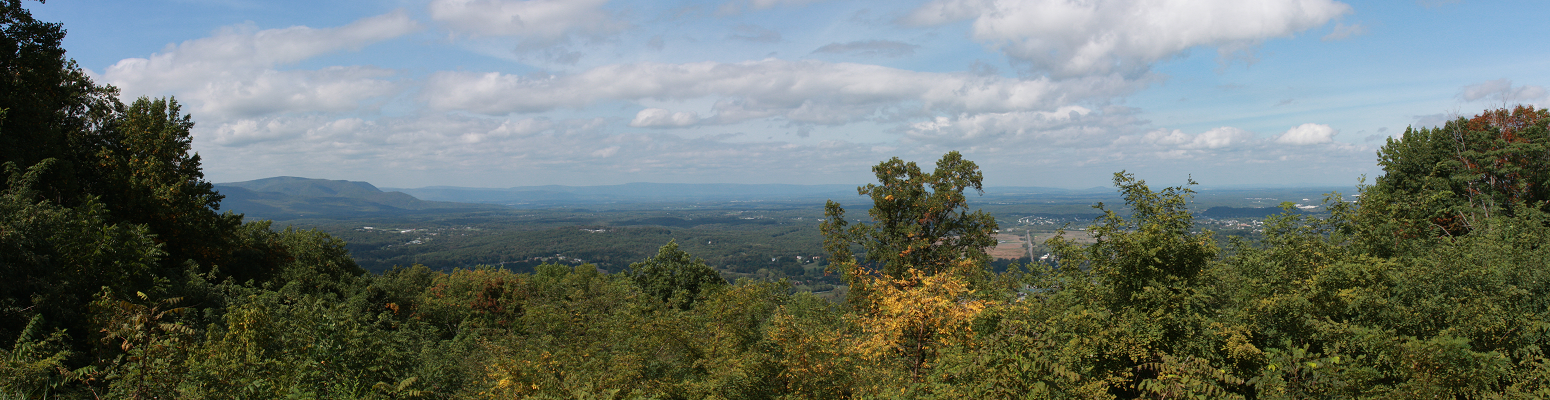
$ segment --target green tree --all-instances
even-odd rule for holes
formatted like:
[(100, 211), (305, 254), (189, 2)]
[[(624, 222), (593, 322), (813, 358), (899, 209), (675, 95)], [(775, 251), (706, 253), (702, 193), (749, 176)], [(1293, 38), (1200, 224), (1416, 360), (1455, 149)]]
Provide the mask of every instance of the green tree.
[(676, 241), (671, 240), (661, 247), (656, 255), (641, 262), (630, 264), (628, 275), (647, 295), (680, 309), (688, 309), (698, 300), (710, 291), (727, 285), (727, 281), (714, 269), (707, 265), (701, 260), (678, 248)]
[(277, 235), (289, 258), (280, 267), (279, 274), (273, 278), (278, 285), (297, 285), (302, 290), (315, 293), (345, 293), (352, 280), (365, 273), (350, 256), (343, 241), (316, 230), (300, 230), (289, 227)]
[(39, 194), (57, 204), (74, 205), (82, 200), (77, 194), (83, 185), (77, 177), (80, 170), (89, 168), (91, 152), (97, 147), (99, 127), (116, 109), (117, 89), (110, 86), (98, 86), (67, 56), (60, 45), (66, 32), (60, 24), (36, 21), (20, 0), (0, 0), (0, 114), (0, 164), (11, 162), (24, 169), (50, 158), (58, 160), (44, 186), (36, 188)]
[(217, 214), (222, 197), (204, 178), (200, 156), (191, 149), (191, 130), (194, 125), (190, 116), (181, 112), (181, 107), (175, 99), (150, 99), (142, 97), (138, 99), (112, 121), (103, 136), (107, 138), (96, 151), (94, 166), (101, 178), (94, 190), (118, 220), (147, 225), (167, 253), (165, 274), (175, 274), (187, 259), (206, 266), (225, 262), (235, 229), (241, 222), (240, 216)]
[(1378, 153), (1378, 163), (1386, 173), (1363, 192), (1361, 203), (1363, 229), (1370, 233), (1368, 243), (1383, 254), (1396, 252), (1395, 244), (1409, 238), (1465, 235), (1494, 215), (1513, 217), (1526, 207), (1547, 210), (1546, 200), (1550, 200), (1550, 140), (1550, 110), (1519, 106), (1512, 109), (1488, 110), (1470, 119), (1460, 118), (1435, 128), (1408, 128), (1402, 137), (1390, 138)]
[[(1036, 274), (1031, 286), (1041, 301), (1019, 306), (1036, 314), (1014, 317), (1020, 321), (1049, 321), (1047, 326), (1033, 325), (1036, 340), (1018, 339), (1036, 345), (1054, 345), (1055, 354), (1079, 357), (1065, 366), (1037, 367), (1054, 372), (1075, 372), (1083, 378), (1073, 382), (1043, 381), (1047, 384), (1069, 385), (1068, 390), (1093, 394), (1100, 390), (1121, 398), (1140, 397), (1170, 398), (1182, 394), (1221, 398), (1243, 380), (1222, 369), (1234, 344), (1226, 339), (1235, 331), (1215, 318), (1220, 302), (1204, 283), (1212, 281), (1209, 267), (1219, 251), (1209, 231), (1195, 232), (1188, 202), (1193, 191), (1186, 186), (1155, 191), (1129, 173), (1115, 173), (1114, 182), (1131, 213), (1128, 218), (1100, 203), (1096, 207), (1104, 213), (1088, 231), (1097, 241), (1084, 247), (1058, 236), (1049, 243), (1059, 257), (1056, 270)], [(1046, 355), (1023, 355), (1029, 361), (1048, 359)]]
[(1136, 179), (1131, 173), (1119, 172), (1113, 179), (1132, 215), (1127, 219), (1100, 203), (1094, 207), (1105, 213), (1090, 231), (1097, 243), (1078, 250), (1057, 236), (1058, 248), (1062, 250), (1062, 263), (1065, 268), (1084, 267), (1112, 288), (1112, 296), (1108, 301), (1110, 307), (1116, 310), (1132, 306), (1148, 287), (1191, 286), (1210, 260), (1214, 259), (1218, 250), (1209, 231), (1193, 232), (1193, 217), (1186, 204), (1193, 191), (1187, 187), (1170, 187), (1158, 192), (1150, 190), (1144, 181)]
[[(48, 169), (57, 164), (57, 160), (45, 160), (24, 171), (7, 162), (8, 188), (0, 193), (0, 275), (6, 278), (0, 280), (0, 338), (8, 342), (33, 315), (45, 315), (49, 323), (76, 332), (88, 332), (86, 305), (92, 301), (94, 293), (105, 286), (117, 291), (132, 291), (151, 286), (155, 281), (151, 273), (162, 253), (143, 226), (110, 223), (108, 212), (92, 198), (78, 207), (65, 207), (47, 200), (40, 200), (36, 188), (43, 186)], [(73, 338), (80, 345), (86, 338), (78, 336)]]
[[(994, 218), (980, 210), (969, 212), (964, 191), (971, 188), (982, 193), (983, 175), (975, 163), (964, 159), (957, 151), (944, 154), (932, 173), (924, 173), (915, 162), (905, 162), (896, 157), (872, 167), (879, 183), (858, 187), (858, 194), (871, 196), (873, 206), (869, 212), (872, 221), (850, 225), (840, 204), (831, 200), (826, 204), (824, 221), (821, 225), (826, 249), (830, 255), (830, 267), (841, 271), (851, 286), (851, 294), (865, 297), (865, 278), (877, 271), (893, 279), (910, 279), (912, 269), (928, 275), (951, 272), (969, 275), (972, 280), (985, 271), (957, 271), (958, 267), (966, 265), (982, 268), (988, 258), (985, 249), (997, 244), (993, 236), (997, 228)], [(850, 248), (857, 245), (864, 247), (866, 263), (858, 264)], [(960, 263), (969, 259), (973, 263)]]

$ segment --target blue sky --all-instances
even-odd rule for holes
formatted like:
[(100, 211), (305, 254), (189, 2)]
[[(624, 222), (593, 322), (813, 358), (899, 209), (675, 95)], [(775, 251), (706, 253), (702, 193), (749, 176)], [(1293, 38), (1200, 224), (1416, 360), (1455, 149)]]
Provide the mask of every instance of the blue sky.
[(197, 123), (193, 141), (211, 181), (228, 182), (282, 175), (367, 181), (386, 187), (454, 186), (593, 185), (635, 182), (718, 183), (866, 183), (872, 165), (893, 156), (928, 164), (952, 149), (983, 167), (987, 185), (1085, 188), (1107, 185), (1111, 174), (1124, 169), (1155, 183), (1176, 184), (1191, 176), (1204, 185), (1354, 185), (1360, 176), (1376, 177), (1375, 150), (1410, 126), (1433, 126), (1451, 117), (1509, 104), (1550, 105), (1550, 54), (1541, 42), (1550, 4), (1534, 1), (1132, 0), (964, 0), (886, 1), (765, 0), (669, 1), (554, 0), (228, 1), (148, 0), (129, 2), (55, 0), (27, 5), (38, 19), (64, 23), (68, 54), (99, 81), (121, 87), (126, 102), (140, 96), (175, 96)]

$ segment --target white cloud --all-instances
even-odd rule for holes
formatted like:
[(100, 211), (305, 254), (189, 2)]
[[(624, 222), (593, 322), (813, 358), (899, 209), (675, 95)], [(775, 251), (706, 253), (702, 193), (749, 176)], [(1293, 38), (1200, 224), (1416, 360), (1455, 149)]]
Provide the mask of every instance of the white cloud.
[(387, 96), (399, 91), (398, 84), (382, 79), (394, 75), (393, 71), (364, 67), (331, 67), (315, 71), (286, 71), (264, 70), (240, 79), (208, 81), (202, 86), (181, 92), (180, 98), (198, 104), (196, 111), (204, 116), (219, 118), (232, 117), (250, 117), (288, 111), (315, 112), (343, 112), (357, 109), (361, 102), (371, 98)]
[(705, 62), (680, 64), (637, 63), (604, 66), (575, 74), (535, 78), (498, 73), (442, 72), (432, 74), (421, 93), (421, 100), (436, 110), (461, 110), (491, 115), (545, 111), (561, 108), (582, 108), (602, 101), (673, 100), (716, 98), (717, 115), (711, 116), (723, 122), (777, 116), (817, 123), (833, 124), (864, 119), (881, 112), (913, 114), (923, 113), (973, 113), (1053, 110), (1059, 107), (1131, 93), (1148, 82), (1128, 80), (1112, 75), (1063, 80), (1043, 78), (1024, 80), (994, 76), (917, 72), (874, 65), (769, 59), (738, 63)]
[(219, 125), (211, 134), (200, 138), (202, 142), (206, 140), (224, 146), (239, 146), (262, 142), (293, 138), (304, 134), (310, 129), (316, 125), (316, 121), (297, 119), (278, 120), (270, 119), (261, 121), (256, 119), (245, 119)]
[(1117, 142), (1121, 144), (1129, 142), (1134, 142), (1175, 147), (1181, 149), (1219, 149), (1250, 142), (1254, 140), (1254, 135), (1247, 131), (1233, 127), (1219, 127), (1194, 135), (1187, 134), (1179, 130), (1155, 130), (1138, 137), (1129, 137), (1123, 138)]
[(1550, 94), (1543, 86), (1525, 85), (1514, 87), (1509, 79), (1498, 79), (1467, 86), (1461, 89), (1458, 97), (1466, 101), (1474, 101), (1483, 99), (1505, 103), (1526, 103), (1537, 104), (1550, 99)]
[(1219, 127), (1207, 131), (1198, 135), (1186, 148), (1204, 148), (1215, 149), (1227, 147), (1248, 142), (1254, 139), (1254, 134), (1234, 127)]
[(726, 176), (742, 176), (761, 181), (804, 182), (830, 182), (834, 179), (860, 181), (867, 176), (867, 167), (879, 159), (870, 146), (833, 140), (819, 145), (798, 145), (777, 141), (730, 141), (726, 134), (687, 139), (670, 133), (612, 133), (605, 119), (484, 118), (447, 113), (370, 120), (313, 116), (280, 116), (238, 121), (218, 127), (196, 126), (199, 142), (217, 144), (200, 149), (206, 159), (242, 159), (242, 164), (210, 163), (206, 170), (221, 181), (245, 180), (278, 175), (315, 176), (321, 172), (370, 180), (380, 185), (424, 185), (397, 181), (430, 179), (440, 184), (474, 186), (575, 183), (577, 179), (589, 179), (588, 184), (625, 183), (635, 181), (724, 182)]
[(696, 113), (690, 112), (673, 112), (669, 110), (657, 108), (649, 108), (639, 111), (635, 118), (628, 124), (633, 127), (684, 127), (693, 125), (699, 122), (700, 119)]
[(1095, 113), (1091, 109), (1079, 106), (1065, 106), (1052, 111), (1023, 111), (999, 113), (961, 114), (955, 117), (937, 117), (932, 120), (910, 124), (906, 132), (909, 137), (922, 141), (944, 143), (967, 143), (971, 142), (988, 143), (998, 140), (1024, 141), (1033, 140), (1059, 145), (1092, 145), (1095, 141), (1087, 140), (1090, 136), (1106, 134), (1114, 127), (1084, 118)]
[(363, 19), (338, 28), (312, 28), (299, 26), (280, 29), (256, 30), (251, 24), (226, 28), (213, 36), (172, 45), (149, 57), (124, 59), (107, 68), (101, 76), (103, 81), (120, 87), (127, 98), (148, 95), (176, 95), (204, 117), (225, 118), (243, 118), (284, 111), (339, 111), (353, 109), (366, 99), (388, 95), (397, 91), (397, 85), (384, 79), (396, 73), (390, 70), (368, 67), (332, 67), (311, 71), (283, 71), (275, 68), (322, 55), (363, 46), (416, 31), (420, 26), (401, 11)]
[(477, 36), (506, 36), (522, 38), (524, 47), (543, 47), (567, 41), (573, 36), (598, 37), (618, 32), (628, 26), (603, 8), (608, 0), (434, 0), (429, 6), (431, 17), (454, 32)]
[(487, 132), (491, 136), (500, 138), (513, 137), (523, 137), (532, 135), (547, 130), (554, 128), (554, 124), (550, 121), (546, 119), (527, 118), (527, 119), (503, 121), (499, 126)]
[(1116, 73), (1132, 75), (1147, 71), (1152, 63), (1168, 59), (1197, 46), (1213, 46), (1227, 53), (1252, 47), (1265, 39), (1284, 37), (1319, 26), (1352, 11), (1350, 5), (1330, 0), (1276, 0), (1254, 1), (1228, 0), (1171, 0), (1149, 1), (1101, 0), (1089, 1), (1043, 0), (935, 0), (919, 7), (900, 21), (908, 25), (929, 26), (973, 19), (973, 38), (1038, 71), (1058, 77)]
[(258, 30), (250, 24), (225, 28), (213, 36), (172, 45), (147, 58), (131, 58), (122, 60), (109, 67), (103, 75), (106, 80), (126, 90), (180, 88), (195, 86), (240, 72), (258, 70), (295, 63), (306, 59), (347, 49), (358, 49), (366, 45), (410, 33), (419, 29), (419, 25), (401, 11), (363, 19), (342, 27), (321, 29), (300, 26), (278, 29)]
[[(1107, 147), (1083, 149), (1080, 156), (1062, 156), (1058, 153), (1048, 153), (1057, 164), (1072, 165), (1069, 169), (1072, 174), (1090, 174), (1092, 170), (1105, 171), (1168, 171), (1181, 179), (1187, 174), (1208, 186), (1230, 182), (1253, 183), (1265, 182), (1267, 171), (1293, 174), (1291, 182), (1315, 182), (1322, 178), (1306, 180), (1310, 177), (1325, 177), (1329, 174), (1353, 177), (1369, 172), (1373, 147), (1336, 142), (1328, 139), (1336, 132), (1321, 125), (1309, 124), (1291, 130), (1295, 132), (1313, 131), (1305, 145), (1286, 145), (1295, 135), (1284, 134), (1262, 140), (1256, 134), (1236, 127), (1224, 126), (1193, 134), (1176, 129), (1156, 129), (1143, 132), (1121, 133)], [(1289, 178), (1281, 176), (1283, 183)]]
[(1292, 128), (1275, 138), (1276, 143), (1295, 145), (1307, 145), (1329, 143), (1333, 142), (1333, 136), (1338, 133), (1328, 125), (1310, 123), (1306, 123)]

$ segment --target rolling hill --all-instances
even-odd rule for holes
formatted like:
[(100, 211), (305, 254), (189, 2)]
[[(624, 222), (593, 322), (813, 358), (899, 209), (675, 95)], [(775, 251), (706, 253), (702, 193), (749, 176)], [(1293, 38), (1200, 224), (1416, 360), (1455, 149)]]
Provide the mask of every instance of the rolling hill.
[(495, 205), (422, 200), (401, 192), (394, 191), (384, 192), (368, 182), (301, 178), (297, 177), (274, 177), (249, 181), (215, 184), (215, 188), (226, 197), (222, 202), (223, 209), (244, 214), (252, 218), (283, 220), (302, 218), (325, 218), (371, 216), (505, 208)]

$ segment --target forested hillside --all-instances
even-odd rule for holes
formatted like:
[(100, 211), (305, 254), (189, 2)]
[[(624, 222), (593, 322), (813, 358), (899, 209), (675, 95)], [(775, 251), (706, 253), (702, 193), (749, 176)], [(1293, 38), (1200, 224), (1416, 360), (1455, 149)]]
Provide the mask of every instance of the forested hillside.
[(601, 398), (745, 399), (921, 398), (1550, 398), (1550, 188), (1550, 111), (1528, 107), (1498, 110), (1391, 138), (1376, 156), (1384, 171), (1353, 205), (1332, 194), (1327, 218), (1288, 211), (1265, 219), (1264, 238), (1251, 241), (1194, 229), (1190, 186), (1154, 189), (1132, 174), (1117, 172), (1112, 180), (1127, 212), (1099, 203), (1090, 245), (1053, 238), (1054, 260), (995, 272), (986, 253), (998, 223), (966, 202), (983, 186), (979, 166), (951, 151), (929, 171), (895, 158), (874, 166), (877, 182), (858, 189), (873, 203), (864, 217), (831, 200), (821, 227), (830, 272), (849, 284), (838, 302), (792, 290), (791, 282), (747, 279), (732, 282), (672, 241), (620, 272), (606, 273), (593, 266), (538, 265), (530, 274), (493, 267), (439, 271), (411, 264), (378, 274), (357, 267), (341, 240), (316, 231), (284, 229), (220, 210), (222, 196), (205, 179), (189, 139), (194, 120), (171, 98), (120, 103), (116, 88), (93, 83), (60, 49), (63, 27), (34, 20), (17, 0), (0, 3), (0, 277), (0, 399), (25, 398), (404, 398)]
[(413, 214), (455, 211), (489, 210), (505, 208), (501, 206), (421, 200), (401, 192), (385, 192), (366, 182), (298, 178), (294, 177), (276, 177), (243, 182), (235, 182), (213, 185), (224, 196), (223, 203), (227, 208), (239, 210), (247, 217), (279, 220), (312, 217), (371, 216)]

